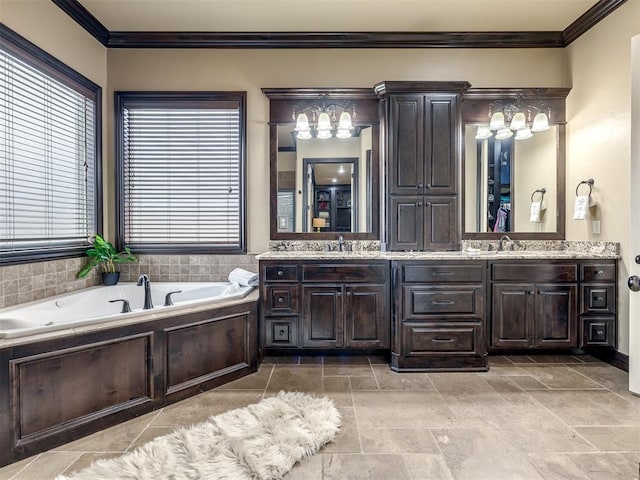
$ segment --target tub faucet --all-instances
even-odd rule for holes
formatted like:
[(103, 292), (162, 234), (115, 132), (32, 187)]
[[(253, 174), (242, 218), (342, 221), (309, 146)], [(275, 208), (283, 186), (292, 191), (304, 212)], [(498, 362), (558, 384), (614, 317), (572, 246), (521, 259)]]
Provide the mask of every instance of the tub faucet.
[(499, 240), (498, 251), (502, 251), (504, 250), (504, 246), (503, 242), (506, 241), (512, 242), (510, 241), (512, 241), (510, 237), (507, 235), (503, 235)]
[(153, 307), (149, 277), (145, 274), (139, 276), (137, 283), (137, 286), (144, 286), (144, 304), (143, 309), (152, 309)]

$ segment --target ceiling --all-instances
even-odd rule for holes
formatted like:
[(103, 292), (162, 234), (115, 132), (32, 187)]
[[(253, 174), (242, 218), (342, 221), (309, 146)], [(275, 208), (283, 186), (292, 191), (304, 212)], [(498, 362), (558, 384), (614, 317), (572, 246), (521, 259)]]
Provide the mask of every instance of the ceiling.
[(451, 32), (524, 31), (562, 31), (596, 4), (598, 0), (78, 0), (92, 15), (110, 31), (267, 32)]
[(108, 48), (560, 48), (565, 47), (628, 0), (51, 0)]

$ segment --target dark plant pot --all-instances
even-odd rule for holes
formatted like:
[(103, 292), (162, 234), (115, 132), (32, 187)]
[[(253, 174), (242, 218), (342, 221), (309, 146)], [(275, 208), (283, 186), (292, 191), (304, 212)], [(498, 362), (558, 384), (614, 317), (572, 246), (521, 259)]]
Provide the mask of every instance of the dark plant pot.
[(107, 286), (115, 285), (119, 282), (120, 272), (103, 272), (102, 275), (103, 284)]

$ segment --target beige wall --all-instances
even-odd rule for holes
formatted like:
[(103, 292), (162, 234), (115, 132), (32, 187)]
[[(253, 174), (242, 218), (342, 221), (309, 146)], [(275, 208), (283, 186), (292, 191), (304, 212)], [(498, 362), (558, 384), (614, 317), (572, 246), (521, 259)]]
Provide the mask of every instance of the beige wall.
[[(564, 53), (562, 49), (471, 49), (458, 49), (284, 50), (159, 50), (111, 49), (108, 53), (108, 74), (109, 96), (116, 90), (247, 90), (248, 116), (248, 247), (250, 254), (268, 249), (269, 232), (268, 151), (268, 100), (261, 92), (261, 87), (371, 87), (382, 80), (466, 80), (478, 87), (496, 86), (527, 87), (541, 86), (567, 87)], [(110, 162), (113, 156), (112, 147), (113, 133), (110, 129), (108, 147)], [(108, 191), (113, 192), (113, 179), (109, 175)], [(110, 111), (109, 128), (114, 124)]]
[[(621, 242), (622, 259), (619, 270), (619, 351), (628, 354), (628, 290), (626, 286), (630, 257), (635, 254), (628, 249), (631, 187), (630, 182), (631, 38), (640, 32), (640, 1), (632, 0), (623, 5), (572, 44), (567, 49), (568, 60), (567, 67), (572, 89), (567, 100), (567, 222), (566, 236), (568, 240), (596, 240)], [(591, 234), (590, 221), (571, 221), (576, 184), (587, 177), (595, 180), (594, 195), (598, 205), (590, 213), (601, 220), (601, 235)]]

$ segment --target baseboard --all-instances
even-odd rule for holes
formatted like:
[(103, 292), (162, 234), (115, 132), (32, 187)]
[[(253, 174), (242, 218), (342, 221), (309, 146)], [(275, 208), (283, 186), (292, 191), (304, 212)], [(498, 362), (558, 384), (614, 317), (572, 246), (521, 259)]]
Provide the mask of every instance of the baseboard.
[(595, 350), (585, 349), (586, 352), (591, 355), (624, 371), (629, 372), (629, 356), (618, 351), (612, 349), (604, 350)]

